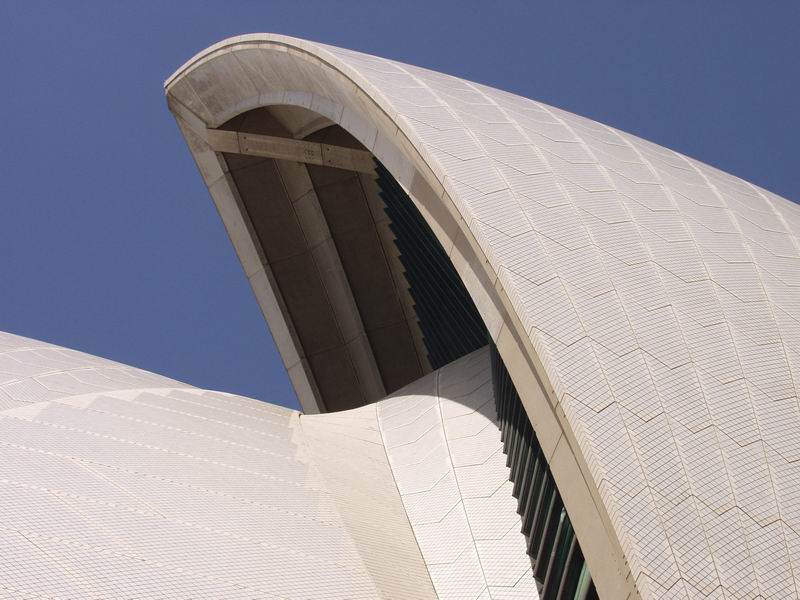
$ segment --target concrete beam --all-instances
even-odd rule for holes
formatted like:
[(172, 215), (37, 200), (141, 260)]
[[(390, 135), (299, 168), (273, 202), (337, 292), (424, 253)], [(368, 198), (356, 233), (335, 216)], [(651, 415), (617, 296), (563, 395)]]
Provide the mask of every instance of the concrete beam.
[(211, 148), (218, 152), (232, 153), (286, 160), (331, 167), (370, 174), (374, 173), (375, 165), (373, 155), (368, 151), (280, 137), (246, 133), (208, 128), (207, 133), (207, 141)]

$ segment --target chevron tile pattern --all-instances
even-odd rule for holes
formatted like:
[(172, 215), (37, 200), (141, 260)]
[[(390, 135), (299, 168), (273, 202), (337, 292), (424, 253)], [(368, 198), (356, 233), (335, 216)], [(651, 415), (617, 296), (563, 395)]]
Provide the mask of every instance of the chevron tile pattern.
[[(541, 368), (539, 375), (553, 390), (551, 404), (563, 412), (565, 433), (576, 440), (591, 488), (598, 493), (639, 595), (645, 598), (696, 597), (787, 598), (800, 596), (800, 401), (800, 206), (688, 157), (604, 125), (528, 99), (443, 74), (381, 58), (278, 35), (261, 34), (228, 39), (191, 60), (167, 82), (168, 96), (184, 117), (213, 127), (246, 110), (275, 103), (306, 107), (342, 126), (379, 157), (400, 182), (411, 185), (417, 166), (424, 163), (426, 182), (454, 207), (485, 258)], [(224, 176), (212, 168), (202, 143), (192, 144), (213, 194)], [(445, 248), (455, 243), (440, 231)]]
[[(243, 397), (198, 389), (139, 370), (10, 334), (2, 334), (3, 356), (17, 363), (15, 384), (58, 381), (57, 374), (72, 378), (69, 391), (22, 401), (0, 413), (0, 597), (29, 598), (321, 598), (537, 598), (514, 500), (507, 491), (508, 477), (496, 427), (486, 349), (465, 357), (378, 404), (333, 414), (311, 416)], [(403, 445), (401, 438), (419, 431), (423, 444)], [(432, 436), (421, 433), (430, 418)], [(418, 453), (421, 461), (402, 460)]]

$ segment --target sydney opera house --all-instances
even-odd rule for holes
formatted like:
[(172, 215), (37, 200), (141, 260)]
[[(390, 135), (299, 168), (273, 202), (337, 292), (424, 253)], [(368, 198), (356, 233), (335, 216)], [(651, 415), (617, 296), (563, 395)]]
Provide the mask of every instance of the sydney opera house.
[(192, 58), (166, 82), (167, 101), (240, 259), (303, 409), (299, 412), (244, 397), (200, 389), (131, 367), (9, 334), (0, 335), (0, 598), (233, 599), (529, 599), (796, 598), (800, 582), (800, 206), (688, 157), (562, 110), (458, 78), (360, 53), (278, 35), (258, 34), (227, 39)]

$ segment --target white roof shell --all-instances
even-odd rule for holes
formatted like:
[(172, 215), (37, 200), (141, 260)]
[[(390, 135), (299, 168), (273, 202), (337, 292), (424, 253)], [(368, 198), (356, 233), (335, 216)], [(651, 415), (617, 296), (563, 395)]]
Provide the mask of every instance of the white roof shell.
[[(278, 35), (258, 34), (227, 39), (190, 60), (166, 84), (168, 99), (222, 215), (247, 274), (261, 298), (269, 295), (266, 276), (235, 212), (235, 193), (217, 156), (204, 141), (205, 131), (251, 108), (276, 104), (303, 106), (341, 125), (376, 155), (410, 193), (439, 238), (477, 304), (517, 386), (544, 448), (601, 596), (795, 597), (800, 569), (800, 413), (797, 382), (800, 377), (800, 206), (685, 156), (573, 114), (485, 86), (381, 58)], [(291, 335), (269, 319), (279, 346), (291, 347)]]
[(487, 350), (478, 351), (428, 376), (382, 402), (351, 411), (310, 416), (245, 397), (197, 389), (160, 376), (78, 352), (0, 332), (0, 396), (4, 401), (0, 424), (0, 598), (121, 598), (218, 599), (538, 598), (496, 422)]

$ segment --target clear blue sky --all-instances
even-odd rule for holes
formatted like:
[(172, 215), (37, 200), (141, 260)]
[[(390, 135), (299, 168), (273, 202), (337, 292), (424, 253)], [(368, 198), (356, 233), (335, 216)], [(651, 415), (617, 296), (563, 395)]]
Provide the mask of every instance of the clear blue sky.
[(800, 2), (743, 0), (456, 2), (219, 1), (215, 2), (43, 2), (0, 1), (0, 43), (2, 139), (0, 146), (0, 329), (43, 339), (165, 374), (202, 387), (230, 391), (292, 406), (296, 404), (266, 327), (214, 208), (165, 104), (161, 83), (173, 70), (202, 48), (231, 35), (262, 31), (294, 35), (417, 64), (518, 93), (602, 121), (717, 166), (793, 200), (800, 199)]

